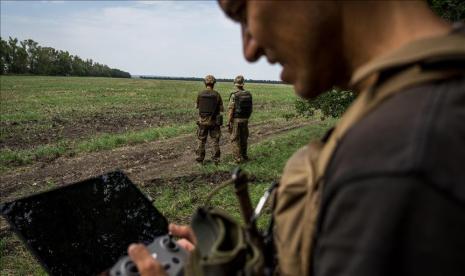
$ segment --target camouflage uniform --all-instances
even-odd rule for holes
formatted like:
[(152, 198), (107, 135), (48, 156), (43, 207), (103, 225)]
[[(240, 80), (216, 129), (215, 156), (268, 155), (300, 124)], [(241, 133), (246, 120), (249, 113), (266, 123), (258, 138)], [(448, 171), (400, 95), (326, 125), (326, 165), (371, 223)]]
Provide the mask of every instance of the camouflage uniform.
[[(247, 142), (249, 134), (248, 126), (248, 122), (252, 108), (252, 101), (250, 92), (244, 90), (243, 88), (244, 80), (243, 76), (237, 76), (234, 82), (238, 90), (230, 94), (228, 109), (228, 122), (230, 133), (230, 138), (232, 147), (232, 151), (234, 159), (237, 163), (243, 162), (248, 160), (247, 149)], [(248, 107), (246, 112), (238, 115), (238, 103), (236, 102), (239, 97), (250, 97), (250, 111)]]
[[(207, 140), (207, 138), (209, 135), (213, 142), (214, 152), (212, 159), (215, 163), (219, 162), (220, 156), (220, 148), (219, 143), (221, 135), (221, 124), (217, 120), (221, 114), (224, 110), (222, 99), (220, 95), (217, 91), (213, 90), (213, 87), (216, 81), (214, 77), (210, 75), (205, 77), (205, 81), (206, 89), (198, 93), (196, 105), (199, 110), (199, 117), (197, 123), (198, 127), (197, 134), (198, 141), (197, 154), (196, 162), (203, 162), (205, 155), (205, 147)], [(202, 99), (204, 96), (209, 97), (209, 96), (215, 99), (215, 106), (214, 111), (210, 114), (206, 114), (201, 112)]]

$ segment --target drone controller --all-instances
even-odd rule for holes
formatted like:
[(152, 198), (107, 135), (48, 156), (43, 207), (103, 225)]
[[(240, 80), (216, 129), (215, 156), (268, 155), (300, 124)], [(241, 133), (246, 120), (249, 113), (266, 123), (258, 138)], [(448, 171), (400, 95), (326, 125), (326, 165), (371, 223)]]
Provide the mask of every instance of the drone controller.
[[(168, 275), (179, 276), (183, 275), (183, 269), (188, 257), (188, 253), (182, 248), (168, 235), (157, 237), (151, 244), (148, 245), (148, 250), (152, 255), (162, 266)], [(111, 268), (110, 273), (111, 276), (138, 276), (139, 274), (136, 266), (128, 256), (122, 258)]]

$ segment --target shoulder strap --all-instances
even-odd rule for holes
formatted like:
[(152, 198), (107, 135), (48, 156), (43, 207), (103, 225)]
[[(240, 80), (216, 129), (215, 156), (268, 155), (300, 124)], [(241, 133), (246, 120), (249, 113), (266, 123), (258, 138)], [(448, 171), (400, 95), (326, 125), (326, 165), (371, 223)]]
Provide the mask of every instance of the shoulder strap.
[(218, 102), (219, 102), (221, 96), (219, 92), (215, 90), (213, 91), (215, 92)]
[[(444, 36), (422, 39), (409, 44), (362, 67), (355, 73), (351, 81), (352, 84), (362, 81), (374, 73), (385, 70), (398, 70), (398, 73), (392, 75), (383, 81), (378, 78), (378, 83), (366, 91), (362, 92), (351, 106), (342, 117), (328, 141), (323, 148), (317, 163), (317, 175), (319, 179), (323, 176), (329, 161), (338, 143), (349, 129), (363, 117), (388, 98), (406, 88), (423, 83), (465, 75), (465, 32), (463, 26), (458, 31), (454, 31)], [(438, 64), (442, 66), (434, 66)]]
[(461, 29), (452, 32), (452, 33), (437, 37), (420, 39), (376, 59), (359, 68), (353, 75), (351, 81), (351, 86), (362, 81), (373, 74), (388, 69), (416, 64), (421, 61), (425, 61), (430, 59), (455, 60), (459, 59), (464, 60), (465, 58), (465, 31)]
[(359, 121), (363, 117), (374, 109), (387, 99), (406, 88), (423, 83), (440, 80), (447, 79), (458, 76), (465, 76), (465, 68), (453, 68), (449, 70), (439, 70), (425, 71), (418, 65), (414, 65), (393, 76), (387, 80), (361, 93), (346, 112), (339, 122), (323, 148), (317, 162), (316, 170), (317, 179), (320, 180), (323, 176), (330, 159), (337, 145), (349, 129)]
[(229, 97), (229, 101), (230, 100), (232, 96), (236, 94), (238, 91), (233, 91), (235, 92), (231, 92)]

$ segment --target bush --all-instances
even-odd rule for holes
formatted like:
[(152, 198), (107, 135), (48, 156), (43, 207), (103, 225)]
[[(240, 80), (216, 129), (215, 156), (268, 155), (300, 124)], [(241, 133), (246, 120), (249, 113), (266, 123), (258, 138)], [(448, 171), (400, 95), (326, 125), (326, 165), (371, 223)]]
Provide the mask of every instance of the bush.
[(462, 0), (427, 0), (428, 3), (434, 12), (447, 21), (452, 22), (463, 21), (465, 18), (465, 2)]
[(356, 97), (354, 93), (349, 91), (344, 91), (334, 88), (333, 89), (311, 100), (306, 100), (298, 99), (295, 103), (296, 113), (302, 116), (309, 117), (314, 115), (316, 110), (320, 110), (324, 116), (337, 118), (341, 116)]

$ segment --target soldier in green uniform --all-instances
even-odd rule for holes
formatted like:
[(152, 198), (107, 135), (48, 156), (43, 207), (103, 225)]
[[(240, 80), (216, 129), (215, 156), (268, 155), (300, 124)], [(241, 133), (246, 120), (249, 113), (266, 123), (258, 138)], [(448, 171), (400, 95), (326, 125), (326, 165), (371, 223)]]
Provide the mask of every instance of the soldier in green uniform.
[(206, 89), (198, 93), (196, 102), (196, 106), (199, 111), (199, 115), (197, 123), (198, 127), (197, 133), (197, 137), (199, 141), (197, 151), (197, 155), (196, 162), (202, 163), (205, 157), (205, 147), (207, 140), (209, 135), (213, 142), (214, 152), (212, 159), (216, 163), (218, 163), (220, 158), (220, 148), (219, 143), (221, 135), (222, 116), (221, 114), (224, 110), (222, 99), (220, 94), (213, 89), (216, 82), (216, 79), (211, 75), (207, 75), (204, 80)]
[(248, 125), (248, 121), (252, 112), (253, 106), (251, 92), (244, 90), (244, 77), (240, 75), (235, 78), (234, 83), (236, 87), (236, 91), (230, 94), (228, 109), (228, 127), (231, 135), (230, 138), (232, 146), (232, 152), (236, 163), (241, 163), (248, 160), (247, 149), (247, 141), (249, 134)]

